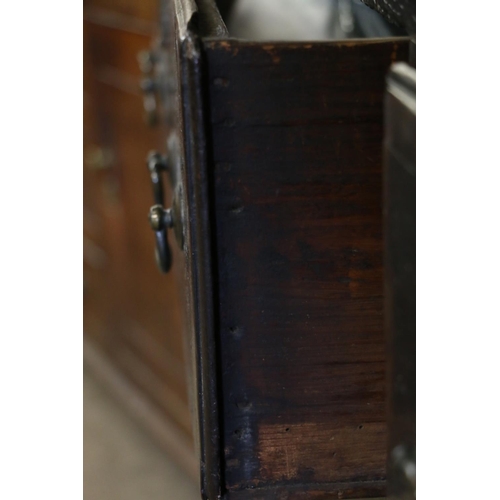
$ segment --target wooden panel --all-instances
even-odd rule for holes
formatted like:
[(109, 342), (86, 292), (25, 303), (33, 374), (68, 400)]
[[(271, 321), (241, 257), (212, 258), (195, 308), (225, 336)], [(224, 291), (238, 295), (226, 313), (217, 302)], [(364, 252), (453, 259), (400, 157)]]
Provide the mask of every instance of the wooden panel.
[[(84, 23), (91, 41), (94, 61), (95, 66), (112, 67), (125, 73), (129, 76), (136, 76), (138, 82), (141, 75), (137, 55), (140, 51), (149, 49), (151, 44), (151, 35), (137, 33), (131, 32), (121, 28), (112, 28), (91, 22), (87, 21)], [(137, 92), (139, 92), (139, 87), (137, 87)]]
[[(162, 136), (166, 136), (166, 130), (149, 130), (142, 122), (142, 98), (99, 81), (96, 86), (100, 100), (101, 111), (109, 123), (108, 140), (116, 158), (116, 171), (119, 181), (119, 197), (126, 229), (124, 243), (127, 259), (120, 271), (125, 278), (122, 289), (123, 295), (119, 308), (121, 318), (117, 329), (113, 333), (113, 346), (108, 353), (144, 392), (149, 393), (154, 401), (170, 414), (187, 432), (191, 432), (184, 364), (184, 346), (182, 336), (182, 325), (183, 295), (179, 293), (174, 274), (161, 275), (156, 266), (154, 256), (154, 236), (147, 222), (147, 213), (152, 201), (151, 183), (145, 164), (145, 156), (148, 150), (157, 145), (164, 151)], [(170, 193), (167, 193), (167, 204), (170, 200)], [(179, 405), (185, 409), (176, 410)], [(176, 265), (184, 265), (177, 260)]]
[(108, 11), (113, 14), (119, 14), (132, 20), (146, 20), (156, 24), (159, 19), (159, 8), (160, 0), (84, 0), (84, 8), (87, 9), (96, 7)]
[(118, 264), (123, 261), (123, 220), (118, 206), (114, 203), (110, 203), (106, 194), (115, 183), (114, 175), (108, 170), (94, 169), (88, 160), (88, 155), (93, 151), (105, 147), (103, 130), (106, 126), (96, 101), (95, 81), (92, 77), (93, 73), (92, 57), (87, 29), (84, 29), (84, 77), (83, 118), (84, 132), (83, 136), (84, 158), (83, 172), (84, 230), (84, 331), (105, 346), (110, 340), (109, 333), (117, 325), (116, 310), (121, 294), (114, 290), (120, 290), (121, 277)]
[[(159, 273), (154, 260), (154, 235), (149, 226), (147, 219), (148, 210), (153, 202), (151, 181), (145, 164), (146, 153), (154, 146), (158, 145), (164, 151), (166, 141), (162, 140), (163, 133), (149, 129), (142, 123), (142, 98), (104, 84), (99, 84), (99, 93), (102, 98), (103, 110), (110, 120), (112, 146), (116, 156), (120, 179), (120, 195), (123, 202), (124, 215), (127, 222), (127, 248), (131, 262), (131, 269), (127, 272), (133, 277), (131, 309), (147, 330), (161, 330), (161, 342), (178, 357), (182, 359), (182, 343), (179, 335), (175, 335), (175, 345), (171, 337), (165, 334), (165, 330), (180, 330), (180, 303), (175, 291), (174, 277), (170, 274), (164, 276)], [(167, 192), (167, 203), (170, 203), (170, 193)]]
[(383, 329), (381, 194), (382, 108), (385, 74), (391, 62), (407, 56), (407, 41), (378, 41), (314, 44), (257, 44), (231, 41), (205, 41), (212, 146), (213, 206), (215, 219), (218, 278), (220, 377), (222, 402), (223, 477), (230, 498), (330, 498), (333, 491), (339, 498), (380, 495), (385, 488), (386, 426), (384, 389), (385, 379), (385, 357)]
[[(143, 98), (139, 87), (140, 73), (136, 57), (138, 52), (151, 46), (152, 23), (144, 22), (144, 11), (127, 10), (132, 3), (88, 2), (84, 15), (85, 77), (86, 102), (92, 102), (96, 118), (86, 123), (84, 137), (85, 144), (103, 147), (112, 152), (114, 160), (110, 168), (102, 171), (85, 170), (86, 230), (91, 251), (101, 245), (107, 256), (107, 270), (91, 280), (93, 293), (85, 309), (85, 333), (93, 339), (127, 378), (168, 420), (172, 421), (192, 449), (192, 423), (188, 405), (186, 372), (184, 361), (183, 329), (184, 289), (179, 284), (179, 268), (184, 271), (183, 253), (174, 248), (174, 272), (164, 276), (157, 269), (154, 256), (154, 235), (148, 224), (147, 213), (153, 202), (151, 181), (145, 163), (146, 154), (153, 148), (165, 153), (168, 127), (149, 128), (143, 121)], [(143, 9), (152, 2), (134, 2), (135, 8)], [(103, 320), (98, 324), (93, 320), (94, 316)], [(116, 10), (102, 10), (94, 5)], [(167, 193), (167, 203), (172, 197)]]

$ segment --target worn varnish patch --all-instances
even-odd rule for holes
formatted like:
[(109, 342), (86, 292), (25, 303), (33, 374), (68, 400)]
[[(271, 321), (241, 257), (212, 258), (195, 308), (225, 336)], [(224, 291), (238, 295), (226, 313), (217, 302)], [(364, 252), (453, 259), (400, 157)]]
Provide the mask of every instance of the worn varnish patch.
[[(364, 480), (368, 479), (361, 468), (356, 474), (361, 459), (365, 465), (371, 464), (374, 470), (378, 467), (378, 479), (384, 479), (384, 468), (376, 459), (385, 449), (385, 425), (381, 423), (357, 423), (344, 427), (336, 427), (329, 422), (290, 424), (263, 425), (259, 430), (258, 454), (261, 464), (273, 464), (262, 467), (258, 483), (276, 479), (280, 481), (324, 482), (337, 481)], [(326, 470), (320, 465), (325, 462), (332, 464), (334, 469)], [(315, 461), (310, 461), (311, 454), (315, 457)]]

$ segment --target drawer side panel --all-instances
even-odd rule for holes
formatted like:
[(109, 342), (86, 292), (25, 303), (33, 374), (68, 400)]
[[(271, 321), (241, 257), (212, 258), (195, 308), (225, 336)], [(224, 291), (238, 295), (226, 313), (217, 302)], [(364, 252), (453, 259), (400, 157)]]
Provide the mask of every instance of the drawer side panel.
[(386, 453), (385, 372), (385, 345), (383, 333), (382, 182), (383, 101), (386, 73), (391, 62), (407, 57), (407, 40), (309, 44), (257, 44), (232, 40), (204, 41), (209, 94), (211, 155), (208, 166), (212, 181), (219, 302), (217, 339), (220, 353), (223, 471), (225, 486), (231, 498), (272, 498), (271, 487), (286, 499), (315, 487), (319, 497), (330, 490), (341, 499), (384, 494)]

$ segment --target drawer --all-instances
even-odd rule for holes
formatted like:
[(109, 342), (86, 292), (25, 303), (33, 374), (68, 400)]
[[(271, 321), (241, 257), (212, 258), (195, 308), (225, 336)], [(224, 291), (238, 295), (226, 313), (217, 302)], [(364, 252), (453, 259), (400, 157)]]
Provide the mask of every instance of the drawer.
[(253, 42), (230, 38), (213, 2), (177, 1), (177, 57), (180, 94), (178, 132), (182, 147), (179, 161), (182, 209), (172, 225), (184, 232), (185, 277), (188, 293), (186, 314), (194, 375), (191, 393), (197, 417), (203, 494), (209, 499), (354, 498), (385, 496), (387, 429), (385, 391), (386, 364), (383, 328), (382, 186), (383, 99), (386, 73), (391, 63), (408, 57), (408, 39), (394, 39), (312, 42)]

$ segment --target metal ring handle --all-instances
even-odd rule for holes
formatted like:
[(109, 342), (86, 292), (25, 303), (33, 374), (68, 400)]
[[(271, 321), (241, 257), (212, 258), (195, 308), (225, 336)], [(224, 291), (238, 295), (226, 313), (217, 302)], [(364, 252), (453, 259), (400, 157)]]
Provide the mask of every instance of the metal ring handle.
[(165, 209), (162, 205), (158, 204), (151, 207), (149, 213), (149, 220), (151, 228), (155, 231), (156, 243), (156, 258), (157, 264), (162, 273), (166, 273), (170, 270), (172, 263), (172, 256), (168, 240), (168, 236), (167, 232), (169, 228), (173, 227), (173, 219), (171, 209)]
[(153, 187), (153, 193), (155, 205), (151, 207), (149, 214), (149, 221), (151, 228), (155, 231), (156, 243), (156, 249), (155, 251), (157, 264), (161, 272), (166, 273), (170, 270), (172, 263), (172, 258), (168, 238), (167, 229), (173, 226), (172, 210), (164, 208), (164, 199), (163, 182), (162, 178), (163, 172), (168, 172), (169, 168), (168, 161), (166, 157), (157, 152), (153, 151), (148, 155), (147, 164), (150, 174)]

